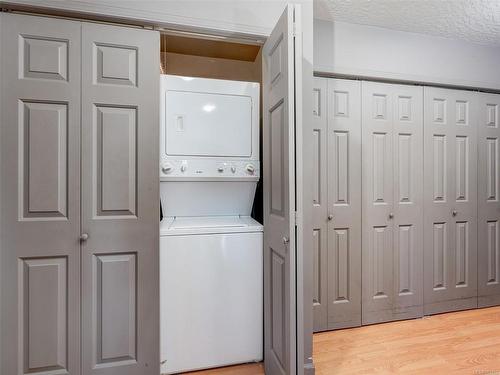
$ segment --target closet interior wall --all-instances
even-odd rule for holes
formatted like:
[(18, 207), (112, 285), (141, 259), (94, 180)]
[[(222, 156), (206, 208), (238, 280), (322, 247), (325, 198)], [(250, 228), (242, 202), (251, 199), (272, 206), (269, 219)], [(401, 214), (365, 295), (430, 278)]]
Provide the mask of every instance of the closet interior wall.
[(431, 314), (500, 304), (499, 173), (499, 117), (500, 95), (469, 91), (353, 80), (316, 77), (314, 82), (312, 127), (314, 152), (313, 208), (314, 270), (314, 331), (321, 331), (417, 317)]

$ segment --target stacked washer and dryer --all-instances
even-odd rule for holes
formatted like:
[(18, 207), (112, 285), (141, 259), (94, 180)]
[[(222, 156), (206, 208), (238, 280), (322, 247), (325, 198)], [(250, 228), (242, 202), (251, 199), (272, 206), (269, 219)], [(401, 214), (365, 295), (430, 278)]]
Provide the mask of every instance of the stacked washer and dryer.
[(259, 155), (259, 83), (161, 75), (160, 186), (163, 219), (160, 224), (161, 361), (163, 373), (173, 373), (261, 360), (263, 356), (263, 226), (250, 216), (260, 172)]

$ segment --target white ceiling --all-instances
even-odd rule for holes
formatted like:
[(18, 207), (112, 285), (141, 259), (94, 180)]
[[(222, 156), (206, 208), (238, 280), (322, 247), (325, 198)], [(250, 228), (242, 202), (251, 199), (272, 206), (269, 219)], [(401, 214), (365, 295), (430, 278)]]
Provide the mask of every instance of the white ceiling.
[(316, 18), (341, 21), (366, 25), (377, 26), (397, 30), (426, 34), (490, 45), (500, 46), (500, 0), (349, 0), (314, 0), (315, 4), (314, 12)]

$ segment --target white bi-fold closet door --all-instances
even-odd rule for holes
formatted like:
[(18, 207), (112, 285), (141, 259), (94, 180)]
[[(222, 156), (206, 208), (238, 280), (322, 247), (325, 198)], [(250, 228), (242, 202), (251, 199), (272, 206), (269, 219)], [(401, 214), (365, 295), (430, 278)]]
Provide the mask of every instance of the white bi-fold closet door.
[(314, 266), (313, 292), (314, 331), (355, 326), (361, 324), (361, 135), (361, 81), (315, 78), (313, 96), (313, 148), (314, 152), (313, 177), (313, 240)]
[(424, 111), (425, 122), (424, 161), (425, 182), (424, 271), (424, 313), (429, 314), (477, 307), (477, 142), (476, 135), (478, 126), (477, 115), (477, 93), (464, 91), (426, 87)]
[(343, 328), (378, 322), (416, 317), (422, 315), (422, 175), (423, 171), (422, 156), (423, 121), (422, 116), (422, 87), (395, 85), (349, 80), (316, 78), (313, 94), (315, 106), (313, 110), (314, 170), (313, 190), (314, 314), (314, 331)]
[(422, 150), (423, 127), (422, 108), (423, 87), (369, 82), (363, 81), (362, 86), (362, 188), (363, 192), (362, 217), (362, 323), (367, 324), (402, 319), (414, 318), (422, 315), (422, 226), (423, 214), (422, 205), (423, 173)]
[(314, 154), (313, 206), (314, 218), (314, 330), (319, 331), (415, 317), (428, 314), (500, 304), (500, 238), (499, 117), (500, 95), (471, 91), (337, 79), (316, 78), (313, 96), (315, 105), (313, 126)]
[(1, 14), (1, 126), (0, 130), (1, 250), (0, 284), (2, 289), (2, 355), (1, 374), (91, 374), (96, 375), (159, 374), (158, 231), (159, 205), (158, 155), (159, 33), (143, 30), (24, 15)]
[(500, 103), (500, 95), (494, 94), (478, 93), (478, 120), (477, 124), (478, 148), (478, 244), (478, 307), (500, 305), (500, 184), (499, 171), (500, 124), (500, 117), (499, 113)]

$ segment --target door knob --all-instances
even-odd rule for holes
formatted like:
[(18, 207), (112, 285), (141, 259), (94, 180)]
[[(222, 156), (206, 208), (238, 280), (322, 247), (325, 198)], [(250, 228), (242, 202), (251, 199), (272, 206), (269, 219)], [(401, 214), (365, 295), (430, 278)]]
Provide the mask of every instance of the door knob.
[(389, 213), (388, 217), (390, 218), (388, 219), (393, 219), (394, 218), (394, 214), (393, 213)]
[(82, 233), (80, 236), (80, 241), (87, 241), (89, 237), (90, 236), (86, 233)]
[(284, 238), (283, 236), (283, 244), (287, 245), (289, 242), (289, 238), (285, 236)]
[(457, 216), (458, 213), (457, 210), (453, 210), (452, 213), (452, 214), (454, 217)]
[(331, 214), (328, 215), (328, 219), (329, 221), (333, 220), (334, 216)]

